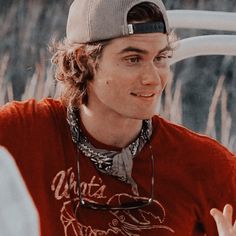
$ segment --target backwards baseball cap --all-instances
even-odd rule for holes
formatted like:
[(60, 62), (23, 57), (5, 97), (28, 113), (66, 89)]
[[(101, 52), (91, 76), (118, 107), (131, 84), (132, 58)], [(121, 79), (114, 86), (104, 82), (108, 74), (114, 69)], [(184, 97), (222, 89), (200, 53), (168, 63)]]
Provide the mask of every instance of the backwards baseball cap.
[[(161, 0), (74, 0), (70, 8), (68, 17), (66, 34), (69, 41), (75, 43), (89, 43), (103, 40), (110, 39), (127, 36), (134, 34), (159, 32), (166, 33), (170, 32), (166, 11), (165, 7)], [(155, 4), (159, 9), (163, 16), (164, 22), (157, 22), (137, 23), (131, 24), (127, 22), (127, 17), (128, 13), (134, 6), (144, 2), (149, 2)]]

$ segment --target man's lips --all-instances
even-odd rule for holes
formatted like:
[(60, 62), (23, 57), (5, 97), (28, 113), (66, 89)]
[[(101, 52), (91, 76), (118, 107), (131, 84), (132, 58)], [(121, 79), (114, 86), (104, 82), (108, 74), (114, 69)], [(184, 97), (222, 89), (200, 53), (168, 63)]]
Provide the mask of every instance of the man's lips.
[(149, 98), (154, 97), (156, 93), (154, 92), (141, 92), (133, 93), (132, 91), (131, 95), (134, 96), (144, 98)]

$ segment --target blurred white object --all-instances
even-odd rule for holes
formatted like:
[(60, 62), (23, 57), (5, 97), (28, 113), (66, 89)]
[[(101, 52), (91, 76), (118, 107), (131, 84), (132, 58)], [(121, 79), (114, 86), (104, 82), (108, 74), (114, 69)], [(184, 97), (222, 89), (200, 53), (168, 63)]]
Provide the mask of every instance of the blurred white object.
[(219, 30), (232, 31), (236, 31), (236, 13), (234, 12), (228, 12), (212, 11), (190, 10), (169, 10), (167, 12), (170, 25), (171, 28), (181, 28), (198, 29)]
[(203, 36), (197, 36), (180, 40), (176, 42), (176, 49), (173, 54), (173, 58), (171, 60), (171, 64), (173, 64), (184, 59), (196, 56), (205, 55), (227, 55), (236, 56), (236, 35), (207, 35)]
[(40, 234), (39, 218), (37, 210), (29, 193), (27, 189), (23, 179), (17, 167), (15, 162), (9, 153), (4, 148), (0, 147), (0, 211), (0, 236), (39, 236)]
[[(207, 55), (225, 55), (236, 56), (236, 35), (224, 34), (223, 35), (209, 34), (211, 35), (197, 36), (180, 40), (176, 44), (176, 49), (172, 58), (171, 65), (177, 62), (191, 57)], [(197, 10), (169, 10), (167, 12), (171, 29), (172, 28), (179, 28), (198, 29), (213, 30), (232, 31), (236, 32), (236, 13), (234, 12), (205, 11)]]

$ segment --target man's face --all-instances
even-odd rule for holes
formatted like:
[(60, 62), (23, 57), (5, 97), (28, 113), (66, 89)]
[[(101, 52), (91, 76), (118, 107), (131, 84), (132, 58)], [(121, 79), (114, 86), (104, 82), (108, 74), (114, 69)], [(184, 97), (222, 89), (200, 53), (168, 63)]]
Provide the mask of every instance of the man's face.
[(158, 100), (165, 86), (170, 74), (169, 62), (168, 57), (170, 53), (168, 45), (167, 35), (160, 33), (152, 33), (148, 34), (140, 34), (127, 37), (119, 38), (112, 40), (104, 49), (102, 56), (98, 62), (98, 67), (94, 71), (94, 79), (89, 85), (89, 96), (88, 107), (94, 107), (105, 115), (117, 115), (123, 118), (141, 119), (146, 119), (150, 118), (154, 115)]

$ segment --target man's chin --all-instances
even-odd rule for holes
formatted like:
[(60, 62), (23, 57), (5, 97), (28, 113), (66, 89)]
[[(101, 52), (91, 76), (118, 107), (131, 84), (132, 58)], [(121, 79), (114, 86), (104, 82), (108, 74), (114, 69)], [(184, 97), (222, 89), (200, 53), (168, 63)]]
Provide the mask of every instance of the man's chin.
[(138, 114), (133, 117), (135, 119), (141, 120), (152, 119), (153, 116), (157, 114), (155, 112), (151, 112), (149, 113)]

